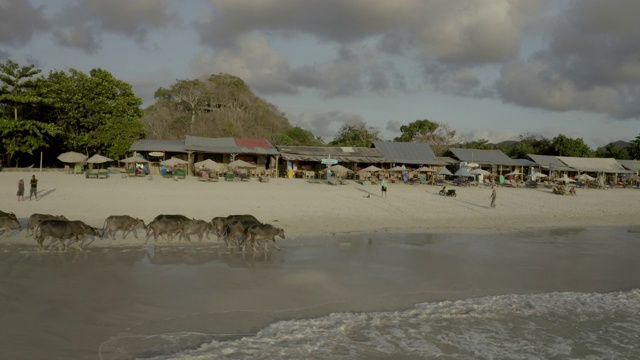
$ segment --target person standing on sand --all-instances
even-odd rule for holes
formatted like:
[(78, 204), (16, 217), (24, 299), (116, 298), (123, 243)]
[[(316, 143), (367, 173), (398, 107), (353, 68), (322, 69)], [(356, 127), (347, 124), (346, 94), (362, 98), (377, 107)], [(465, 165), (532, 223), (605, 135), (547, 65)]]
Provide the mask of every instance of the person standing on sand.
[(381, 193), (382, 197), (387, 197), (387, 183), (385, 178), (383, 178), (381, 182)]
[(37, 184), (38, 180), (36, 179), (35, 175), (32, 175), (32, 177), (30, 181), (30, 201), (33, 195), (34, 197), (34, 194), (37, 201)]
[(493, 187), (492, 185), (492, 192), (490, 196), (491, 201), (490, 206), (491, 208), (495, 208), (495, 204), (497, 193), (495, 184)]
[(18, 188), (17, 195), (18, 201), (24, 201), (24, 190), (25, 190), (24, 186), (24, 182), (23, 178), (21, 178), (18, 183)]

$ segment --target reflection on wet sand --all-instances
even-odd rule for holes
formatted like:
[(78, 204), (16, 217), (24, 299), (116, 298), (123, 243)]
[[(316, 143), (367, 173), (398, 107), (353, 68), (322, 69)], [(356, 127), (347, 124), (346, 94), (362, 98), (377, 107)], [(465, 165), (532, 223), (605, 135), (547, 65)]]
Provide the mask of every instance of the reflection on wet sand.
[(148, 246), (144, 253), (148, 259), (149, 263), (156, 265), (177, 265), (181, 264), (190, 265), (200, 265), (210, 263), (221, 262), (226, 264), (232, 268), (250, 268), (273, 267), (281, 266), (284, 261), (283, 252), (281, 251), (256, 252), (250, 251), (243, 252), (235, 248), (217, 247), (198, 245), (177, 247), (173, 246)]

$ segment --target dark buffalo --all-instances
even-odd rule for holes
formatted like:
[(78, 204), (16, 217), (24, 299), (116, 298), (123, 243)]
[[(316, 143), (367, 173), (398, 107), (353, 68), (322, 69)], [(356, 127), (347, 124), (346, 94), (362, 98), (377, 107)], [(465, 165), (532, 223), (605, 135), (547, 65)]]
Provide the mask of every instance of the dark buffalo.
[(18, 220), (15, 214), (11, 212), (8, 213), (0, 210), (0, 218), (6, 218), (13, 219), (17, 221)]
[(128, 233), (133, 232), (135, 238), (139, 238), (138, 237), (136, 230), (137, 227), (147, 228), (143, 220), (126, 215), (114, 215), (108, 217), (105, 221), (103, 226), (102, 235), (104, 238), (105, 234), (115, 240), (115, 234), (119, 231), (123, 231), (123, 239), (125, 239)]
[(182, 223), (183, 229), (181, 234), (181, 238), (190, 241), (191, 235), (198, 235), (199, 241), (200, 243), (203, 239), (203, 236), (206, 232), (207, 239), (210, 239), (209, 235), (213, 228), (212, 223), (202, 220), (189, 220)]
[[(0, 232), (3, 233), (9, 230), (17, 229), (21, 228), (21, 226), (15, 215), (11, 214), (14, 216), (12, 217), (0, 217)], [(8, 231), (7, 233), (7, 237), (9, 235)]]
[(258, 225), (262, 223), (254, 219), (236, 220), (232, 220), (228, 221), (224, 230), (223, 233), (226, 244), (229, 246), (231, 242), (237, 243), (237, 239), (238, 235), (243, 235), (243, 241), (246, 236), (245, 232), (248, 228), (253, 225)]
[(217, 236), (217, 237), (218, 242), (223, 235), (223, 233), (226, 223), (226, 217), (215, 217), (211, 220), (211, 224), (213, 228), (213, 230)]
[(183, 222), (191, 220), (191, 219), (183, 215), (177, 214), (163, 214), (156, 216), (153, 220), (153, 221), (158, 220), (172, 220), (176, 221)]
[(61, 215), (39, 214), (35, 213), (30, 216), (28, 225), (27, 226), (27, 237), (30, 231), (33, 236), (37, 232), (40, 222), (44, 220), (69, 220), (65, 216)]
[(146, 234), (145, 245), (152, 233), (156, 242), (159, 234), (160, 236), (168, 235), (168, 242), (171, 242), (176, 234), (181, 234), (183, 226), (183, 222), (173, 219), (163, 219), (155, 219), (147, 226), (147, 230)]
[(273, 226), (269, 224), (259, 224), (248, 227), (245, 233), (245, 238), (241, 245), (242, 251), (244, 251), (245, 243), (251, 240), (252, 246), (254, 251), (257, 251), (256, 245), (258, 240), (265, 240), (265, 252), (268, 251), (268, 241), (271, 240), (273, 241), (277, 249), (280, 250), (280, 248), (277, 244), (275, 237), (279, 236), (283, 239), (285, 239), (284, 229), (278, 228)]
[[(73, 239), (81, 250), (85, 239), (85, 235), (99, 236), (98, 230), (79, 220), (72, 221), (64, 220), (42, 220), (39, 225), (39, 230), (36, 239), (42, 251), (43, 247), (43, 243), (47, 238), (51, 238), (50, 246), (54, 244), (57, 239), (62, 246), (62, 250), (65, 250), (65, 240)], [(78, 242), (81, 235), (83, 238), (82, 245)]]

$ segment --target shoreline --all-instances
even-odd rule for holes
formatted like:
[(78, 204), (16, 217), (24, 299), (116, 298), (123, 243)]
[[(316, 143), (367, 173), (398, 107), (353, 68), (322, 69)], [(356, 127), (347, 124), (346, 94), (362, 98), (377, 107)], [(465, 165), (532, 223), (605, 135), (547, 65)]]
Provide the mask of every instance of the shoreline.
[[(34, 238), (25, 236), (29, 216), (34, 213), (61, 214), (72, 220), (81, 220), (101, 230), (105, 217), (125, 214), (140, 218), (148, 223), (158, 214), (183, 214), (189, 217), (209, 221), (214, 217), (235, 214), (253, 214), (261, 221), (285, 229), (286, 240), (278, 238), (279, 244), (285, 244), (292, 239), (360, 233), (470, 233), (495, 234), (553, 228), (611, 227), (638, 226), (637, 207), (640, 202), (640, 189), (579, 190), (576, 197), (556, 195), (546, 188), (498, 188), (497, 209), (489, 208), (490, 187), (448, 187), (457, 189), (458, 197), (452, 198), (438, 195), (441, 186), (421, 185), (389, 184), (388, 197), (382, 198), (377, 185), (361, 185), (353, 181), (335, 186), (308, 182), (302, 179), (273, 179), (265, 184), (253, 179), (248, 182), (233, 182), (203, 183), (192, 177), (177, 181), (155, 177), (150, 180), (143, 178), (121, 178), (117, 173), (106, 179), (87, 179), (83, 176), (52, 172), (15, 173), (0, 172), (0, 191), (6, 195), (0, 210), (15, 213), (22, 225), (22, 230), (9, 236), (0, 235), (0, 244), (35, 244)], [(39, 199), (21, 202), (5, 194), (15, 194), (19, 177), (28, 178), (33, 174), (39, 179)], [(144, 245), (144, 229), (138, 229), (138, 240), (130, 234), (124, 240), (120, 231), (115, 240), (97, 238), (90, 246)], [(215, 243), (215, 234), (203, 241)], [(192, 243), (198, 241), (196, 236), (192, 236)], [(181, 244), (174, 238), (173, 244)]]

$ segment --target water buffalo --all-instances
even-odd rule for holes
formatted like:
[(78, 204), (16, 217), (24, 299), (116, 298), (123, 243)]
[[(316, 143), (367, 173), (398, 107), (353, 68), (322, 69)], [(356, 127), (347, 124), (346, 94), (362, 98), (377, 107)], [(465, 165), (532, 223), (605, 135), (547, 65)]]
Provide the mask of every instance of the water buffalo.
[[(98, 230), (79, 220), (70, 221), (66, 220), (41, 220), (39, 226), (39, 231), (36, 237), (36, 239), (42, 251), (44, 240), (50, 237), (51, 241), (49, 246), (52, 246), (57, 239), (62, 246), (62, 250), (65, 250), (65, 240), (73, 239), (81, 250), (85, 239), (85, 235), (99, 236)], [(82, 244), (78, 243), (80, 235), (83, 239)]]
[(177, 214), (163, 214), (156, 216), (153, 220), (153, 221), (158, 220), (173, 220), (181, 222), (192, 220), (187, 217), (183, 215)]
[[(14, 217), (0, 217), (0, 233), (4, 233), (8, 230), (18, 229), (22, 227), (21, 226), (15, 215), (11, 214)], [(6, 235), (8, 236), (9, 234), (7, 231)]]
[(176, 234), (181, 234), (183, 226), (183, 222), (173, 219), (162, 218), (160, 219), (155, 219), (150, 223), (148, 225), (146, 234), (145, 245), (152, 233), (154, 235), (154, 239), (156, 242), (159, 234), (164, 237), (165, 233), (168, 237), (169, 244), (173, 239)]
[(133, 232), (135, 238), (139, 238), (138, 237), (136, 230), (137, 227), (147, 228), (143, 220), (126, 215), (114, 215), (108, 217), (105, 221), (103, 226), (102, 235), (104, 238), (105, 234), (115, 240), (115, 233), (121, 230), (123, 233), (122, 237), (125, 239), (128, 233)]
[(197, 234), (200, 242), (203, 240), (203, 236), (206, 232), (207, 239), (210, 239), (209, 235), (213, 228), (212, 223), (202, 220), (189, 220), (182, 223), (183, 228), (182, 230), (181, 237), (189, 241), (192, 234)]
[(257, 225), (262, 224), (254, 218), (253, 219), (237, 220), (232, 220), (228, 221), (223, 232), (224, 238), (228, 247), (231, 242), (237, 243), (237, 235), (243, 235), (243, 241), (246, 237), (245, 233), (248, 228), (253, 225)]
[(219, 241), (221, 237), (224, 237), (228, 245), (228, 242), (226, 232), (227, 224), (234, 220), (241, 221), (253, 221), (257, 223), (261, 223), (252, 215), (244, 214), (246, 215), (230, 215), (226, 217), (214, 217), (211, 221), (211, 223), (217, 236), (217, 240)]
[(6, 218), (13, 219), (17, 221), (18, 220), (15, 214), (11, 212), (8, 213), (0, 210), (0, 218)]
[(33, 236), (37, 232), (40, 222), (44, 220), (69, 220), (65, 216), (61, 215), (39, 214), (35, 213), (30, 216), (28, 225), (27, 226), (27, 237), (30, 231)]
[(277, 249), (280, 250), (280, 248), (277, 244), (275, 237), (279, 236), (283, 239), (285, 239), (284, 229), (278, 228), (273, 226), (269, 224), (256, 224), (258, 225), (253, 225), (247, 228), (245, 232), (245, 238), (241, 245), (241, 248), (244, 252), (245, 243), (251, 240), (252, 246), (254, 251), (257, 251), (256, 245), (258, 240), (265, 240), (265, 252), (268, 251), (268, 241), (271, 240), (273, 241)]

